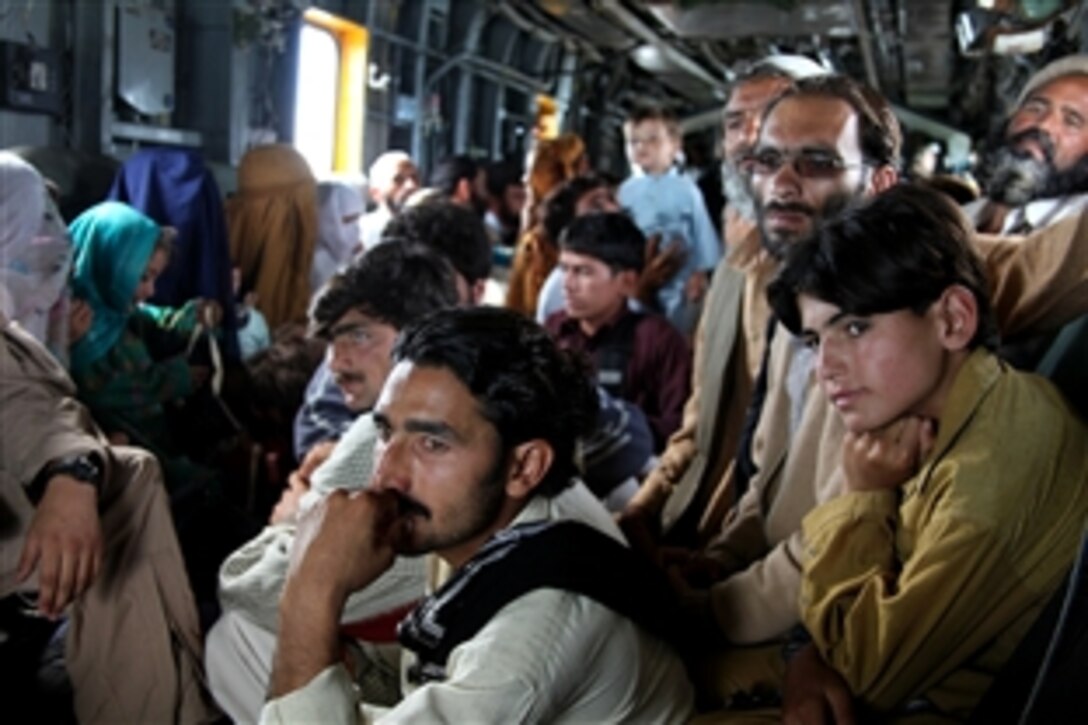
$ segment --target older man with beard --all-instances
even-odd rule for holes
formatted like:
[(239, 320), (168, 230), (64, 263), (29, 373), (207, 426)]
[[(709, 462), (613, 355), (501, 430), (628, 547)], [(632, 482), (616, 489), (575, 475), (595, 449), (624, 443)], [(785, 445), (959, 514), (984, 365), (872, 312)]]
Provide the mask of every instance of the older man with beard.
[(1088, 54), (1063, 57), (1046, 66), (1029, 79), (1006, 126), (1001, 144), (987, 155), (983, 171), (987, 198), (966, 207), (980, 232), (1020, 233), (1048, 226), (1058, 221), (1081, 213), (1088, 203)]
[[(807, 57), (795, 55), (774, 55), (761, 60), (735, 80), (728, 100), (722, 112), (722, 144), (723, 158), (721, 166), (722, 185), (728, 203), (723, 215), (727, 223), (726, 244), (739, 242), (755, 220), (755, 207), (746, 172), (742, 168), (758, 137), (763, 112), (770, 100), (780, 93), (795, 80), (825, 74), (826, 70)], [(731, 237), (727, 225), (731, 222), (748, 222), (749, 227), (740, 229), (742, 233)]]
[[(1020, 234), (1049, 227), (1062, 220), (1081, 215), (1088, 205), (1088, 55), (1074, 55), (1055, 60), (1031, 77), (1021, 93), (1014, 111), (1007, 121), (1001, 141), (985, 157), (983, 175), (987, 197), (966, 207), (965, 211), (980, 231), (1008, 234)], [(1001, 341), (1000, 355), (1015, 366), (1027, 370), (1035, 369), (1054, 338), (1055, 331), (1047, 330)]]
[(758, 63), (735, 81), (723, 114), (723, 184), (728, 201), (724, 215), (725, 242), (731, 251), (716, 268), (695, 339), (692, 393), (686, 403), (681, 428), (672, 436), (657, 468), (651, 473), (620, 520), (628, 535), (644, 546), (653, 547), (661, 534), (673, 543), (703, 544), (716, 532), (731, 501), (732, 460), (755, 374), (762, 358), (767, 314), (764, 287), (775, 266), (760, 249), (753, 201), (742, 171), (743, 162), (756, 143), (764, 107), (799, 78), (825, 73), (818, 64), (802, 56), (771, 56)]
[(391, 150), (380, 155), (370, 167), (368, 183), (369, 195), (376, 206), (374, 210), (363, 216), (360, 222), (362, 242), (364, 249), (369, 249), (381, 243), (383, 231), (391, 219), (400, 213), (409, 197), (420, 187), (419, 171), (411, 158), (405, 151)]

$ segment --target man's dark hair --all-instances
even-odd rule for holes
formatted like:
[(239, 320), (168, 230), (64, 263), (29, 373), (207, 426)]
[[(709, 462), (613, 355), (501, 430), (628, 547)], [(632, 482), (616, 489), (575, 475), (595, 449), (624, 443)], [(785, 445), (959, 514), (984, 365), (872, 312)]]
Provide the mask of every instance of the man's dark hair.
[(592, 257), (605, 263), (615, 272), (633, 270), (640, 273), (644, 265), (646, 240), (638, 226), (623, 212), (591, 213), (575, 219), (560, 237), (560, 249)]
[(399, 330), (431, 311), (457, 305), (458, 299), (456, 280), (450, 262), (433, 249), (420, 244), (405, 242), (381, 244), (369, 250), (343, 270), (334, 275), (320, 293), (311, 309), (311, 332), (317, 336), (328, 337), (333, 326), (350, 310), (357, 310)]
[(902, 144), (902, 133), (899, 123), (886, 99), (878, 92), (863, 84), (844, 75), (819, 75), (798, 80), (769, 103), (763, 112), (763, 121), (767, 119), (777, 105), (789, 98), (819, 97), (839, 99), (847, 103), (858, 116), (859, 143), (864, 161), (875, 166), (886, 166), (899, 167)]
[(428, 186), (438, 189), (447, 199), (453, 194), (459, 182), (463, 179), (473, 183), (480, 168), (476, 161), (465, 155), (457, 155), (445, 159), (436, 165), (430, 176)]
[(865, 316), (908, 309), (921, 316), (951, 285), (962, 285), (972, 292), (978, 305), (978, 327), (970, 346), (996, 347), (998, 335), (983, 267), (971, 244), (972, 230), (958, 207), (946, 195), (922, 185), (904, 184), (877, 195), (868, 204), (853, 208), (823, 225), (813, 237), (792, 246), (776, 279), (768, 286), (768, 298), (777, 317), (796, 335), (802, 330), (798, 299), (801, 293), (839, 307), (844, 313)]
[(403, 330), (393, 349), (394, 362), (407, 361), (420, 366), (448, 369), (466, 386), (477, 401), (483, 417), (493, 425), (500, 436), (504, 461), (515, 446), (534, 439), (545, 439), (554, 449), (554, 459), (537, 490), (545, 496), (555, 496), (568, 486), (575, 473), (575, 440), (591, 431), (597, 412), (597, 395), (585, 369), (577, 357), (559, 349), (543, 328), (517, 312), (500, 308), (482, 307), (438, 311)]
[(575, 218), (577, 202), (586, 194), (596, 189), (612, 186), (605, 178), (595, 174), (588, 174), (573, 178), (565, 182), (547, 196), (542, 204), (541, 219), (544, 231), (549, 240), (557, 244), (562, 233)]
[(445, 200), (432, 200), (407, 208), (389, 222), (382, 233), (382, 240), (398, 240), (419, 243), (436, 250), (446, 257), (461, 276), (471, 285), (489, 276), (491, 267), (491, 245), (481, 219), (469, 209)]
[(502, 196), (508, 187), (522, 184), (522, 169), (518, 163), (510, 160), (489, 163), (485, 168), (486, 185), (489, 195), (497, 198)]

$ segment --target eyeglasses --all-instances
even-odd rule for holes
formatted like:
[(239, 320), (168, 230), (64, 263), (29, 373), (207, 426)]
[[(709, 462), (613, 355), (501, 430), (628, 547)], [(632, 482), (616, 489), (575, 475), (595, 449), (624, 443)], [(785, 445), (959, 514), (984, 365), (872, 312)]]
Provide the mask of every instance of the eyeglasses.
[(352, 347), (361, 347), (370, 343), (373, 337), (370, 331), (367, 327), (358, 325), (352, 325), (334, 328), (328, 333), (327, 338), (333, 345), (338, 346), (344, 345)]
[(775, 174), (784, 164), (790, 164), (794, 171), (803, 178), (814, 179), (828, 179), (836, 177), (847, 170), (866, 166), (865, 162), (849, 164), (837, 155), (821, 151), (805, 150), (789, 154), (770, 149), (762, 149), (749, 155), (743, 160), (753, 174), (768, 175)]

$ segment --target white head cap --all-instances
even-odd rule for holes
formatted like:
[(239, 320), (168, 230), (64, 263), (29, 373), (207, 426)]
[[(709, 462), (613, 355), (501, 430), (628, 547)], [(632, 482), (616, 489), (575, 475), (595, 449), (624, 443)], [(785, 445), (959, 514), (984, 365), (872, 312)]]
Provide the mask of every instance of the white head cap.
[(1083, 75), (1088, 76), (1088, 54), (1066, 56), (1056, 60), (1045, 66), (1031, 77), (1025, 85), (1018, 98), (1015, 108), (1019, 108), (1032, 92), (1059, 78), (1072, 75)]
[(763, 69), (774, 69), (796, 80), (809, 77), (829, 74), (828, 70), (815, 61), (803, 55), (791, 54), (775, 54), (766, 57), (753, 64), (750, 72), (757, 72)]
[(406, 152), (399, 150), (392, 150), (383, 153), (374, 161), (369, 170), (369, 183), (371, 187), (381, 189), (390, 185), (401, 164), (412, 161), (410, 157)]

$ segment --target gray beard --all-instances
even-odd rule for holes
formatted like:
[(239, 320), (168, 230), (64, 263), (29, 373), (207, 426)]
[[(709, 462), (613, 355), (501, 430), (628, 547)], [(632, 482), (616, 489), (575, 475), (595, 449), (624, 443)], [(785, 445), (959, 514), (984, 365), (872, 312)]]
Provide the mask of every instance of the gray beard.
[(755, 201), (748, 181), (730, 161), (723, 160), (720, 166), (723, 189), (728, 205), (740, 214), (742, 218), (748, 221), (756, 221)]
[(1045, 196), (1054, 171), (1050, 164), (1031, 155), (1021, 155), (1005, 146), (993, 152), (987, 165), (986, 180), (987, 196), (994, 201), (1012, 207), (1020, 207), (1034, 200)]

